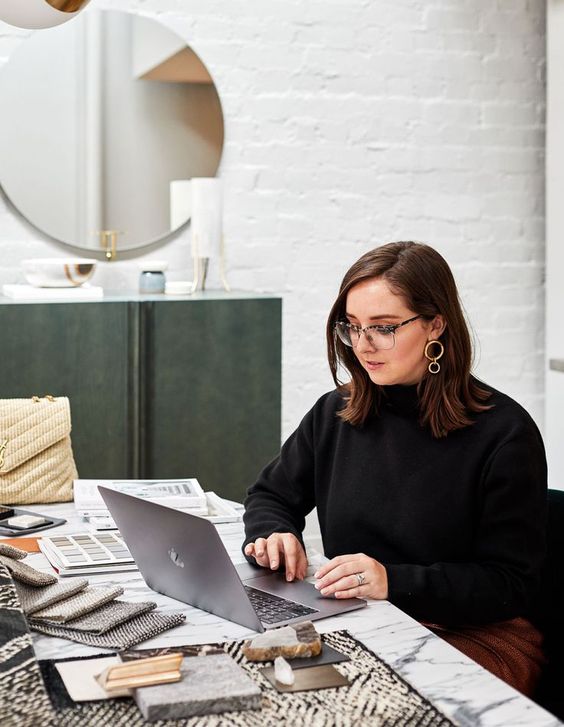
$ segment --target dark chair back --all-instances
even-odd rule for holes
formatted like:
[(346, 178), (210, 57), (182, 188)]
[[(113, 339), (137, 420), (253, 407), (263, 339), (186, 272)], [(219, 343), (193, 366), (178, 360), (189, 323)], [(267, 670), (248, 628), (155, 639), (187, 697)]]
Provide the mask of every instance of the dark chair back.
[(547, 554), (543, 570), (540, 595), (534, 613), (533, 620), (544, 634), (544, 645), (547, 661), (535, 698), (537, 702), (564, 721), (564, 547), (564, 491), (548, 489)]

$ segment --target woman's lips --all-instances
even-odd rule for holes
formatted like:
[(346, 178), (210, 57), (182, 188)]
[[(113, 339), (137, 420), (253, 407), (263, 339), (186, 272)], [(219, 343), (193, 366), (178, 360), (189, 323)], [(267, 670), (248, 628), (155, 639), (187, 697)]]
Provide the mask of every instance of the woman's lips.
[(377, 370), (383, 366), (385, 364), (382, 362), (377, 362), (365, 361), (365, 367), (369, 370), (373, 371)]

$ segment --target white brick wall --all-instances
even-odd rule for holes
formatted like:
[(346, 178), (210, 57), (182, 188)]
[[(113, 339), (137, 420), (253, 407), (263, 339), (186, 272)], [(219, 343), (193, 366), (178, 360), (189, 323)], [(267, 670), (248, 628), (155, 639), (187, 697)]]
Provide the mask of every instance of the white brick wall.
[[(483, 379), (517, 397), (541, 423), (543, 404), (543, 279), (544, 235), (543, 196), (545, 13), (543, 0), (267, 0), (93, 0), (96, 6), (142, 12), (171, 26), (198, 51), (217, 82), (226, 120), (226, 141), (221, 173), (226, 183), (225, 221), (229, 279), (233, 287), (284, 294), (283, 427), (286, 436), (317, 397), (331, 386), (325, 359), (324, 320), (346, 267), (371, 246), (397, 239), (418, 239), (436, 246), (453, 266), (473, 328), (479, 340), (477, 372)], [(19, 261), (24, 257), (62, 252), (0, 204), (0, 282), (19, 281)], [(187, 241), (180, 238), (158, 252), (169, 256), (177, 278), (189, 269)], [(0, 59), (18, 43), (18, 33), (1, 26)]]

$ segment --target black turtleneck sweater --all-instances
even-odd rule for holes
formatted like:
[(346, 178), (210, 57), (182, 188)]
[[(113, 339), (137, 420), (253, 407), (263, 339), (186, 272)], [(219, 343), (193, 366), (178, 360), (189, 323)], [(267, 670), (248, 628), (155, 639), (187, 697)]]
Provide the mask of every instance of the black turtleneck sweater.
[(473, 417), (475, 423), (438, 440), (419, 424), (416, 387), (389, 386), (379, 413), (373, 415), (361, 426), (352, 426), (335, 415), (343, 406), (343, 396), (336, 390), (321, 397), (284, 445), (279, 456), (265, 468), (249, 491), (245, 504), (246, 543), (275, 532), (293, 532), (300, 540), (307, 513), (317, 506), (325, 554), (330, 558), (343, 554), (364, 553), (380, 561), (388, 570), (389, 600), (416, 618), (442, 624), (475, 624), (495, 622), (526, 614), (537, 587), (545, 547), (546, 463), (543, 445), (537, 427), (523, 408), (508, 396), (482, 385), (493, 393), (487, 403), (494, 407)]

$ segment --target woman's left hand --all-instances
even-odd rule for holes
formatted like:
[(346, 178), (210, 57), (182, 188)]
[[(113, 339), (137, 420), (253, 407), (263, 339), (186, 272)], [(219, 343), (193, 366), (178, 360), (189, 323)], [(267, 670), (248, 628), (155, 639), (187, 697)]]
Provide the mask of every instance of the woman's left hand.
[(357, 554), (337, 556), (318, 569), (314, 576), (318, 580), (315, 586), (323, 596), (330, 596), (334, 594), (336, 598), (346, 598), (359, 597), (377, 599), (386, 599), (388, 595), (388, 582), (386, 569), (380, 562), (362, 553)]

